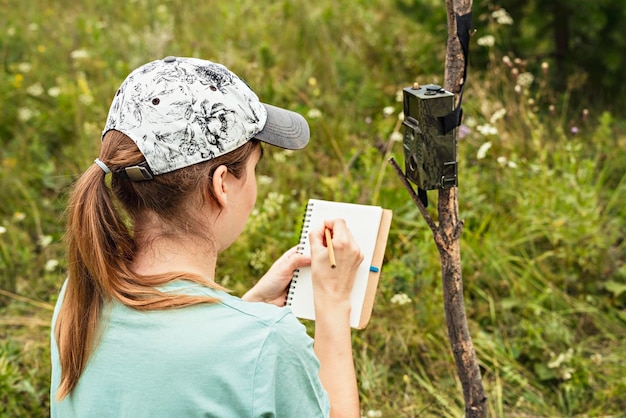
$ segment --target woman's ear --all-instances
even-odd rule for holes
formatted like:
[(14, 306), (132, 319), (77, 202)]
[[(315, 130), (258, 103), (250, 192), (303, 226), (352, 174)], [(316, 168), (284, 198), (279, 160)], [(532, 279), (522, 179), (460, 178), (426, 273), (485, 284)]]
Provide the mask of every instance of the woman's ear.
[(217, 201), (221, 207), (225, 207), (228, 201), (227, 195), (229, 191), (227, 186), (226, 177), (227, 179), (228, 170), (225, 165), (220, 165), (214, 172), (211, 180), (213, 188), (214, 196)]

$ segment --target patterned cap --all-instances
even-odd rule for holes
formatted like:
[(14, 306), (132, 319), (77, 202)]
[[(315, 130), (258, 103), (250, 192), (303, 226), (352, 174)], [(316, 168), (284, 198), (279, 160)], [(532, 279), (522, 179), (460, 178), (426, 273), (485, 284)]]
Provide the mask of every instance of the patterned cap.
[(167, 57), (144, 65), (133, 71), (121, 85), (112, 103), (102, 135), (113, 129), (124, 133), (134, 141), (144, 156), (151, 172), (155, 175), (166, 173), (217, 157), (233, 150), (254, 138), (285, 149), (301, 149), (309, 142), (309, 127), (304, 118), (297, 113), (262, 103), (245, 82), (221, 64), (194, 58)]

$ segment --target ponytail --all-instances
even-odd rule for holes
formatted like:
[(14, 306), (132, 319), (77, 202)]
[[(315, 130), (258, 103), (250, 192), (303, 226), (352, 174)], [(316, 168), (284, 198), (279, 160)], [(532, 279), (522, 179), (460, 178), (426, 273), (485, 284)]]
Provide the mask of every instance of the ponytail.
[[(197, 275), (181, 272), (144, 276), (134, 273), (130, 267), (136, 252), (132, 220), (140, 218), (143, 210), (158, 214), (164, 222), (185, 231), (197, 231), (201, 228), (188, 228), (194, 217), (187, 213), (185, 224), (179, 224), (185, 201), (208, 178), (219, 165), (224, 164), (237, 176), (242, 174), (247, 159), (255, 148), (260, 146), (257, 141), (250, 141), (239, 149), (210, 161), (158, 176), (153, 181), (133, 182), (113, 177), (110, 188), (107, 184), (104, 171), (95, 164), (89, 167), (76, 183), (68, 204), (68, 220), (66, 237), (68, 248), (68, 278), (64, 297), (54, 330), (61, 363), (61, 380), (56, 396), (57, 401), (65, 398), (75, 387), (95, 346), (100, 316), (104, 303), (116, 300), (134, 309), (145, 310), (167, 309), (216, 302), (216, 298), (160, 292), (156, 287), (175, 280), (183, 279), (222, 289), (219, 285)], [(133, 142), (125, 135), (111, 130), (104, 138), (100, 158), (113, 172), (143, 161), (143, 157)]]

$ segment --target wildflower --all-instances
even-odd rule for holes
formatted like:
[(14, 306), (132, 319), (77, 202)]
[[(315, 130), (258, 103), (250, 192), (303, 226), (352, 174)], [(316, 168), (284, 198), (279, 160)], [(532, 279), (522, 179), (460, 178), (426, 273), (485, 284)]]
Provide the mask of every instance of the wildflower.
[(47, 50), (46, 49), (45, 45), (41, 45), (41, 44), (37, 46), (37, 50), (39, 53), (43, 53)]
[(517, 81), (517, 84), (523, 87), (529, 87), (532, 83), (534, 81), (534, 77), (532, 73), (526, 72), (519, 74)]
[(403, 140), (403, 134), (397, 131), (395, 131), (391, 134), (390, 139), (393, 142), (402, 142)]
[(320, 118), (322, 117), (322, 113), (320, 109), (314, 108), (312, 109), (311, 109), (307, 112), (307, 116), (311, 119), (315, 119)]
[(94, 99), (92, 95), (88, 94), (83, 94), (79, 95), (78, 99), (81, 104), (87, 106), (91, 105), (94, 101)]
[(513, 161), (509, 160), (508, 158), (504, 156), (501, 156), (496, 159), (496, 160), (502, 167), (506, 166), (510, 168), (517, 168), (517, 164)]
[(23, 122), (27, 122), (29, 120), (34, 116), (34, 112), (30, 109), (28, 108), (22, 107), (18, 109), (18, 119)]
[(314, 87), (317, 85), (317, 80), (316, 78), (311, 76), (311, 77), (308, 78), (307, 82), (309, 86)]
[(470, 134), (471, 132), (471, 130), (467, 125), (463, 124), (459, 126), (458, 135), (459, 139), (461, 139)]
[(513, 24), (513, 20), (512, 18), (506, 10), (502, 8), (500, 8), (492, 13), (492, 18), (494, 18), (498, 24), (507, 25), (511, 25)]
[(502, 108), (493, 113), (493, 114), (490, 119), (490, 123), (493, 124), (497, 122), (497, 121), (501, 119), (505, 116), (507, 112), (505, 108)]
[(280, 163), (284, 163), (287, 159), (287, 157), (291, 155), (294, 152), (290, 150), (284, 150), (282, 151), (277, 153), (273, 153), (273, 157), (276, 162)]
[(32, 64), (28, 62), (22, 62), (18, 64), (17, 65), (17, 70), (22, 73), (28, 73), (30, 72), (32, 68)]
[(549, 69), (549, 63), (545, 61), (543, 62), (542, 62), (541, 66), (543, 74), (546, 75)]
[(489, 124), (483, 124), (476, 127), (476, 130), (480, 133), (485, 136), (493, 135), (497, 135), (499, 133), (498, 132), (497, 128)]
[(485, 158), (488, 151), (491, 148), (492, 144), (491, 142), (485, 142), (485, 143), (481, 145), (477, 153), (476, 158), (479, 159), (483, 159)]
[(265, 175), (261, 175), (256, 179), (258, 179), (258, 183), (264, 185), (268, 185), (272, 183), (273, 182), (273, 178), (269, 176)]
[(397, 90), (396, 92), (395, 101), (398, 102), (403, 102), (404, 100), (403, 90)]
[(23, 75), (18, 73), (14, 76), (13, 85), (16, 89), (20, 88), (22, 84), (23, 80)]
[(481, 37), (477, 40), (477, 44), (481, 46), (489, 47), (493, 47), (495, 44), (495, 37), (492, 35), (486, 35), (482, 37)]
[(404, 112), (400, 112), (398, 115), (398, 119), (400, 122), (404, 121), (405, 117)]
[(510, 57), (505, 55), (502, 59), (503, 63), (510, 68), (513, 64), (510, 58)]
[(59, 261), (56, 259), (50, 259), (49, 261), (48, 259), (44, 267), (45, 271), (51, 272), (54, 271), (59, 264)]
[(39, 242), (38, 242), (41, 247), (46, 247), (52, 243), (53, 239), (54, 238), (50, 235), (43, 235), (39, 237)]
[(591, 361), (594, 363), (594, 364), (599, 366), (602, 362), (602, 355), (599, 353), (595, 353), (590, 356)]
[(16, 222), (20, 222), (24, 220), (26, 216), (23, 212), (15, 212), (13, 215), (13, 220)]
[(383, 108), (383, 113), (384, 117), (388, 117), (392, 115), (395, 111), (395, 108), (392, 106), (387, 106)]
[(3, 234), (7, 232), (7, 231), (6, 227), (2, 226), (0, 226), (0, 234)]
[(574, 126), (572, 126), (570, 130), (571, 133), (575, 135), (579, 132), (579, 131), (578, 127)]
[(522, 87), (518, 84), (516, 84), (514, 88), (515, 93), (517, 94), (521, 94), (522, 90)]
[(89, 57), (89, 53), (87, 50), (81, 49), (77, 49), (79, 50), (75, 50), (70, 53), (70, 57), (75, 60), (80, 60), (85, 59)]
[(9, 27), (6, 32), (9, 37), (13, 37), (15, 35), (16, 31), (14, 27)]
[(369, 410), (367, 413), (367, 418), (379, 418), (383, 416), (382, 413), (382, 411), (378, 410)]
[(28, 25), (28, 29), (33, 32), (37, 31), (39, 29), (39, 25), (36, 23), (31, 23)]
[(59, 96), (61, 92), (61, 88), (57, 86), (55, 86), (48, 89), (47, 94), (51, 97), (57, 97)]
[(471, 116), (466, 116), (468, 117), (464, 117), (464, 121), (465, 125), (471, 129), (471, 128), (475, 128), (477, 126), (477, 122), (475, 118)]
[(404, 293), (399, 293), (401, 294), (396, 294), (391, 298), (391, 302), (392, 304), (403, 305), (407, 304), (411, 302), (411, 299)]
[(41, 84), (40, 83), (36, 83), (26, 88), (26, 92), (32, 96), (37, 97), (42, 95), (44, 90)]
[(251, 255), (250, 260), (250, 264), (253, 268), (257, 270), (261, 270), (264, 269), (267, 264), (268, 260), (268, 257), (266, 253), (262, 250), (257, 250)]

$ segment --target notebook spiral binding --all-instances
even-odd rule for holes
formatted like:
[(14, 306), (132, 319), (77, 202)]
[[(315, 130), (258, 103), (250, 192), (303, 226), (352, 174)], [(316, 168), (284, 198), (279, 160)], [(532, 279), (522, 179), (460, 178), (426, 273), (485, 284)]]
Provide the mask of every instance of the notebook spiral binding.
[[(307, 206), (303, 218), (300, 239), (299, 243), (297, 247), (297, 253), (303, 254), (304, 249), (309, 232), (312, 212), (314, 203), (310, 202)], [(290, 283), (287, 298), (286, 305), (290, 306), (293, 299), (293, 294), (298, 281), (299, 274), (300, 270), (296, 269), (293, 274), (292, 279)]]

